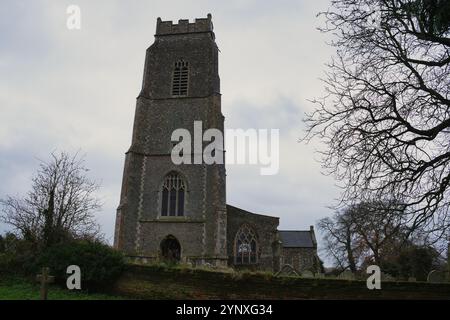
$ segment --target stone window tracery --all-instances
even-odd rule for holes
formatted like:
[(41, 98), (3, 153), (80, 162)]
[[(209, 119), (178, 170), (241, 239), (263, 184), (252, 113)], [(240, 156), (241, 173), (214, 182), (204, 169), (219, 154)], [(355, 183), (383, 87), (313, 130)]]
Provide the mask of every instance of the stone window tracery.
[(249, 225), (245, 224), (240, 227), (237, 233), (235, 239), (234, 249), (235, 261), (236, 264), (253, 264), (257, 263), (258, 257), (257, 253), (258, 251), (258, 243), (256, 234), (253, 229)]
[(186, 185), (182, 177), (175, 172), (170, 172), (165, 178), (162, 188), (162, 197), (161, 216), (183, 216), (184, 214), (185, 195), (186, 189)]

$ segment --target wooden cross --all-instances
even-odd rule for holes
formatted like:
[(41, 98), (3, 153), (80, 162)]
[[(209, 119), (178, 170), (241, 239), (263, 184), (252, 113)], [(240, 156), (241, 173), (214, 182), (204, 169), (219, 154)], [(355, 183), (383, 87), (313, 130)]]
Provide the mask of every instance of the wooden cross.
[(41, 272), (42, 273), (37, 275), (37, 281), (40, 282), (40, 299), (43, 300), (47, 300), (48, 292), (48, 284), (53, 282), (54, 280), (54, 276), (49, 275), (49, 268), (47, 267), (43, 267)]

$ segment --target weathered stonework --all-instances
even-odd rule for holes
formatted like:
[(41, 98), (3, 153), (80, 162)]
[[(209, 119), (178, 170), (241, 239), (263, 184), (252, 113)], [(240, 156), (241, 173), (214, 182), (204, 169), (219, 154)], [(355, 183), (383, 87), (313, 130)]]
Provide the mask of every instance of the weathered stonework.
[[(226, 205), (226, 176), (224, 164), (173, 164), (170, 154), (173, 146), (171, 135), (175, 129), (185, 128), (194, 136), (194, 121), (202, 121), (203, 131), (213, 127), (224, 132), (224, 119), (221, 109), (220, 81), (218, 71), (218, 52), (210, 14), (208, 17), (191, 23), (187, 20), (181, 20), (176, 24), (158, 18), (154, 43), (147, 50), (146, 54), (142, 87), (137, 99), (131, 147), (126, 151), (120, 202), (117, 210), (115, 236), (115, 247), (143, 262), (159, 261), (163, 258), (163, 242), (169, 238), (178, 243), (176, 258), (183, 262), (196, 265), (207, 263), (220, 266), (235, 265), (236, 245), (236, 235), (242, 224), (250, 227), (253, 231), (257, 242), (255, 260), (243, 267), (271, 270), (278, 270), (283, 252), (290, 256), (290, 251), (283, 251), (277, 229), (279, 218), (255, 214)], [(185, 182), (183, 201), (183, 214), (178, 216), (162, 215), (163, 184), (166, 178), (173, 171)], [(183, 82), (186, 86), (187, 95), (174, 94), (174, 87), (177, 61), (188, 63), (189, 69)]]
[[(235, 265), (235, 255), (236, 247), (235, 242), (236, 235), (240, 227), (244, 224), (251, 226), (256, 233), (258, 241), (257, 262), (254, 268), (266, 270), (278, 270), (279, 266), (279, 247), (280, 245), (277, 230), (279, 223), (279, 218), (275, 217), (256, 214), (228, 205), (227, 207), (228, 215), (228, 228), (227, 232), (228, 240), (227, 239), (229, 262), (230, 265)], [(250, 268), (253, 266), (243, 265), (239, 267)]]
[[(194, 121), (202, 121), (203, 129), (216, 128), (223, 131), (223, 116), (221, 112), (220, 93), (218, 70), (218, 50), (212, 29), (211, 18), (199, 19), (189, 27), (183, 20), (179, 26), (158, 19), (155, 43), (147, 50), (142, 89), (137, 99), (132, 142), (130, 149), (126, 154), (121, 199), (117, 214), (116, 235), (115, 246), (132, 256), (145, 257), (149, 260), (159, 259), (160, 255), (160, 243), (169, 234), (179, 240), (183, 260), (191, 260), (205, 259), (216, 264), (226, 264), (226, 249), (225, 169), (223, 164), (206, 165), (172, 164), (170, 153), (172, 148), (171, 135), (175, 129), (182, 128), (189, 130), (193, 136)], [(174, 170), (183, 177), (187, 185), (184, 216), (169, 217), (160, 215), (161, 201), (161, 188), (165, 175)], [(180, 59), (188, 61), (191, 68), (189, 75), (189, 95), (182, 97), (173, 97), (171, 91), (174, 62)]]
[(282, 264), (288, 264), (292, 266), (298, 272), (310, 271), (314, 273), (319, 272), (320, 267), (320, 263), (317, 256), (317, 248), (282, 248), (281, 261)]

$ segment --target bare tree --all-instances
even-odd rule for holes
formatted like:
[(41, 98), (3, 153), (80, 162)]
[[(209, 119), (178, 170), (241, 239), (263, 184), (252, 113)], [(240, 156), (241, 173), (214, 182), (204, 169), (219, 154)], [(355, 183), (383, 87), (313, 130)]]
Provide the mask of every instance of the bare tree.
[(406, 216), (398, 213), (404, 206), (391, 201), (382, 203), (371, 202), (361, 203), (349, 206), (338, 212), (331, 218), (324, 218), (319, 221), (318, 226), (324, 235), (325, 250), (328, 255), (331, 255), (337, 267), (341, 269), (348, 269), (355, 273), (363, 263), (373, 263), (380, 265), (385, 257), (390, 257), (398, 253), (401, 248), (415, 235), (411, 233), (409, 228), (404, 227), (404, 220)]
[(384, 258), (401, 249), (416, 234), (411, 232), (410, 228), (405, 227), (406, 215), (398, 213), (404, 211), (404, 205), (399, 204), (394, 201), (373, 201), (371, 202), (363, 202), (349, 207), (346, 212), (347, 219), (352, 222), (353, 230), (362, 249), (362, 255), (361, 260), (369, 261), (379, 266)]
[(349, 216), (343, 212), (341, 213), (336, 213), (332, 218), (328, 217), (321, 219), (318, 223), (318, 228), (323, 234), (324, 245), (323, 249), (328, 257), (331, 257), (337, 267), (341, 270), (349, 269), (353, 273), (355, 273), (359, 264), (359, 259), (361, 255), (361, 247), (354, 231), (354, 226)]
[(325, 97), (313, 101), (318, 108), (306, 117), (307, 129), (306, 141), (316, 136), (326, 144), (326, 149), (322, 150), (324, 167), (340, 181), (343, 191), (341, 204), (347, 204), (392, 198), (407, 205), (408, 218), (407, 223), (412, 230), (420, 227), (436, 233), (438, 238), (443, 237), (449, 225), (450, 161), (450, 1), (440, 0), (334, 0), (329, 10), (320, 14), (327, 21), (322, 31), (333, 33), (334, 39), (331, 44), (337, 49), (336, 55), (329, 64), (325, 81), (327, 93)]
[(99, 235), (99, 227), (94, 218), (94, 212), (100, 209), (101, 205), (98, 199), (94, 197), (94, 193), (99, 187), (97, 183), (88, 179), (84, 174), (89, 170), (84, 167), (84, 160), (77, 155), (71, 156), (66, 153), (62, 152), (58, 154), (52, 152), (50, 161), (41, 163), (36, 175), (32, 179), (31, 191), (23, 198), (9, 197), (0, 201), (2, 212), (1, 218), (5, 223), (9, 224), (26, 239), (38, 245), (46, 247), (70, 237), (90, 237)]

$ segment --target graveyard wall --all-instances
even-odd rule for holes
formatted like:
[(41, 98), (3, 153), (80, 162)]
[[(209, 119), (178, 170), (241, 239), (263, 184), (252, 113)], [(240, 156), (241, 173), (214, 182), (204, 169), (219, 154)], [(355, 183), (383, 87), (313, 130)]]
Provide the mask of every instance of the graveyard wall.
[(382, 281), (382, 290), (367, 290), (366, 281), (331, 279), (312, 279), (293, 277), (275, 277), (269, 273), (244, 273), (212, 271), (199, 269), (172, 269), (159, 266), (144, 266), (134, 265), (129, 267), (115, 286), (114, 293), (140, 299), (450, 299), (450, 283), (402, 282)]

